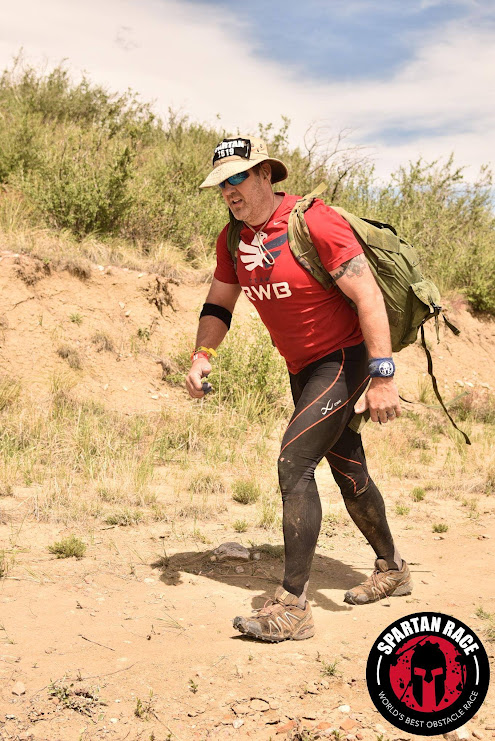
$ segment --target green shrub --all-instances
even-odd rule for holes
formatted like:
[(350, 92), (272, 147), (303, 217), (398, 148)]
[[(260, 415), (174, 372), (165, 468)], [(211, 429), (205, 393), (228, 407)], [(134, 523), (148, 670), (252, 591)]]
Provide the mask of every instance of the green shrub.
[(219, 394), (222, 400), (246, 416), (249, 420), (254, 421), (274, 416), (277, 420), (287, 398), (288, 383), (285, 363), (272, 345), (269, 334), (258, 318), (253, 318), (248, 326), (231, 330), (221, 347), (215, 365), (215, 374), (212, 374), (212, 383), (216, 381)]
[(247, 520), (239, 519), (233, 522), (233, 528), (236, 532), (241, 533), (246, 532), (248, 528), (248, 524)]
[(397, 503), (395, 507), (396, 514), (400, 516), (404, 516), (409, 514), (411, 508), (407, 506), (399, 503)]
[(72, 535), (47, 547), (49, 552), (56, 555), (59, 558), (67, 558), (74, 557), (80, 560), (84, 555), (87, 547), (85, 543), (74, 535)]
[(232, 487), (233, 494), (232, 495), (233, 500), (244, 505), (255, 503), (261, 495), (261, 489), (257, 482), (251, 480), (239, 479), (233, 482)]
[(432, 525), (432, 531), (435, 533), (444, 533), (448, 531), (449, 527), (446, 523), (437, 523)]
[(46, 223), (56, 229), (67, 229), (79, 238), (91, 233), (102, 234), (114, 234), (130, 206), (130, 198), (127, 187), (128, 180), (133, 176), (132, 164), (135, 153), (135, 146), (132, 141), (126, 142), (116, 139), (105, 140), (97, 129), (83, 132), (76, 128), (71, 127), (62, 132), (57, 132), (56, 137), (63, 137), (63, 146), (55, 139), (44, 147), (38, 166), (30, 175), (23, 174), (21, 178), (12, 180), (33, 203)]
[(425, 498), (426, 494), (425, 489), (421, 487), (414, 487), (412, 491), (411, 492), (411, 497), (414, 501), (418, 502), (423, 500)]
[(140, 128), (140, 134), (150, 133), (154, 117), (148, 105), (140, 103), (135, 95), (129, 92), (122, 94), (109, 93), (106, 89), (91, 82), (85, 75), (77, 85), (72, 80), (68, 70), (64, 63), (57, 65), (50, 73), (43, 73), (26, 63), (21, 54), (14, 57), (11, 67), (4, 70), (0, 79), (0, 100), (2, 109), (14, 114), (20, 111), (38, 116), (41, 122), (54, 124), (77, 123), (83, 130), (97, 125), (111, 137), (124, 131), (130, 132)]
[(124, 508), (121, 510), (110, 513), (106, 516), (105, 521), (107, 524), (115, 526), (127, 526), (136, 525), (144, 519), (144, 514), (138, 509), (132, 510), (128, 508)]
[[(247, 325), (240, 327), (234, 322), (230, 331), (219, 349), (217, 358), (212, 362), (213, 370), (209, 377), (215, 393), (208, 399), (208, 404), (212, 404), (214, 399), (219, 398), (221, 402), (235, 409), (240, 417), (250, 422), (277, 423), (287, 410), (288, 396), (288, 385), (286, 365), (272, 344), (268, 333), (258, 318), (254, 317)], [(185, 376), (190, 368), (190, 349), (188, 345), (174, 360), (179, 372), (166, 379), (183, 386)]]
[(326, 661), (320, 658), (316, 659), (320, 662), (321, 666), (321, 674), (325, 677), (334, 677), (338, 675), (338, 669), (337, 669), (339, 662), (339, 658), (332, 661)]

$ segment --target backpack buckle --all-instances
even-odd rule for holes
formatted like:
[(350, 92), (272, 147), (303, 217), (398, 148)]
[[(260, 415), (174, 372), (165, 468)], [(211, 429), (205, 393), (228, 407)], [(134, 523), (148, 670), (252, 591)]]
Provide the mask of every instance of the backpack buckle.
[(437, 339), (437, 343), (440, 343), (439, 322), (439, 317), (442, 307), (434, 303), (434, 301), (430, 300), (430, 305), (433, 311), (434, 320), (435, 324), (435, 328)]

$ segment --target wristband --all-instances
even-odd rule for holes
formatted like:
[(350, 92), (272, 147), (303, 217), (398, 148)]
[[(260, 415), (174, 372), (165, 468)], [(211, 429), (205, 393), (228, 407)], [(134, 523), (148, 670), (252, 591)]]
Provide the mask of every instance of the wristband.
[(207, 353), (209, 356), (217, 357), (217, 353), (213, 348), (209, 348), (204, 346), (200, 346), (196, 348), (194, 352), (203, 352)]
[(191, 362), (193, 362), (199, 358), (199, 357), (203, 357), (208, 360), (210, 359), (210, 356), (216, 357), (217, 355), (216, 351), (212, 348), (208, 348), (203, 346), (199, 346), (199, 347), (195, 349), (191, 355)]
[(368, 370), (370, 378), (376, 378), (378, 377), (385, 378), (394, 376), (395, 370), (395, 365), (393, 360), (390, 356), (386, 358), (373, 358), (368, 361)]
[(209, 354), (203, 351), (196, 351), (191, 354), (191, 363), (194, 363), (197, 359), (202, 358), (209, 360)]

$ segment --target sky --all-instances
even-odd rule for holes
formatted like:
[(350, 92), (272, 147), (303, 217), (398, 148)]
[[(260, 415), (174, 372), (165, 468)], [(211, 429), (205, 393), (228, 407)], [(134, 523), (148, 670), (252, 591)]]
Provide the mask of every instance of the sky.
[(292, 145), (310, 146), (316, 137), (321, 146), (330, 146), (339, 132), (346, 132), (346, 144), (362, 148), (375, 165), (377, 177), (385, 181), (396, 168), (420, 157), (430, 161), (453, 154), (457, 165), (465, 166), (468, 179), (474, 180), (482, 164), (495, 164), (495, 0), (270, 0), (253, 0), (235, 4), (225, 0), (0, 0), (0, 69), (5, 69), (22, 47), (26, 62), (48, 69), (65, 59), (76, 80), (83, 73), (113, 91), (135, 90), (165, 118), (170, 108), (188, 115), (191, 120), (223, 128), (232, 133), (256, 133), (259, 123), (280, 128), (283, 116), (290, 118), (289, 138)]

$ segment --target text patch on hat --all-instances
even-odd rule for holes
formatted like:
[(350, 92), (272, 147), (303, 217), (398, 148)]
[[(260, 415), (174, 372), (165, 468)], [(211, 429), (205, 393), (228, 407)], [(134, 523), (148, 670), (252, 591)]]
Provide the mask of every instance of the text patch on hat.
[(246, 159), (250, 159), (251, 149), (251, 142), (249, 139), (239, 138), (234, 139), (224, 139), (215, 149), (213, 159), (213, 165), (219, 160), (227, 157), (236, 156)]

